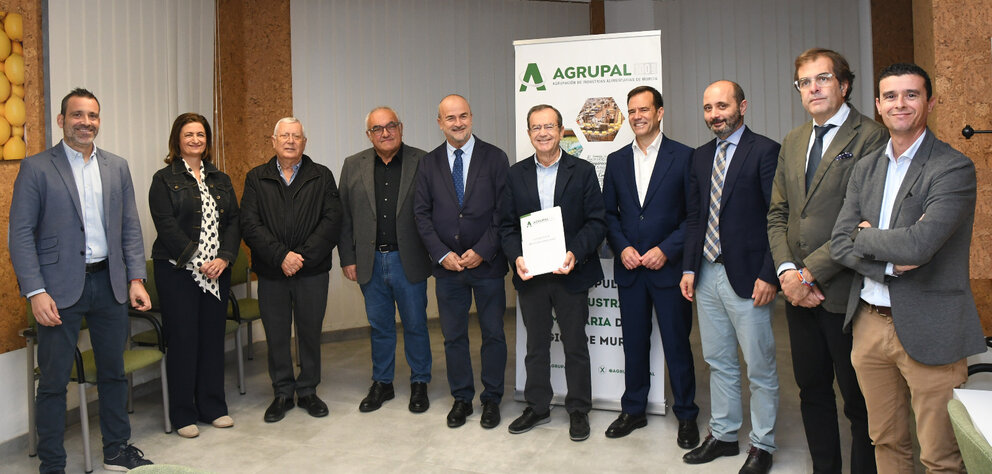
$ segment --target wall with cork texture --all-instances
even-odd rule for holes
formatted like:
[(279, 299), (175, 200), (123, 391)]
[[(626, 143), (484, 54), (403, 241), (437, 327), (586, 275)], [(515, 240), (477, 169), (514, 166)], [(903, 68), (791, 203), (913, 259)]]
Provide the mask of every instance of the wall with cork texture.
[(972, 159), (976, 167), (978, 190), (970, 264), (973, 291), (986, 335), (992, 336), (992, 135), (982, 133), (966, 140), (960, 132), (967, 123), (976, 129), (992, 129), (992, 96), (988, 92), (992, 84), (992, 0), (972, 0), (965, 2), (950, 0), (913, 0), (914, 22), (914, 50), (917, 63), (930, 73), (937, 102), (929, 119), (929, 126), (939, 138)]
[[(0, 143), (4, 143), (4, 158), (15, 158), (42, 152), (45, 148), (45, 127), (47, 122), (44, 91), (41, 2), (36, 0), (10, 0), (0, 2), (0, 11), (7, 14), (2, 21), (4, 38), (0, 38), (0, 55), (4, 69), (3, 77), (0, 81), (0, 103), (4, 104), (0, 109)], [(7, 245), (11, 191), (20, 165), (20, 160), (0, 159), (0, 243), (0, 303), (0, 354), (24, 347), (24, 339), (18, 335), (18, 331), (25, 327), (24, 302), (20, 296)], [(10, 51), (5, 57), (6, 43), (14, 35)], [(24, 121), (22, 128), (10, 127), (9, 122), (18, 123)], [(22, 147), (16, 134), (23, 136), (26, 147)], [(16, 84), (19, 75), (23, 75), (23, 85)], [(11, 88), (4, 85), (4, 79), (14, 83)], [(16, 25), (18, 15), (20, 19), (20, 28)], [(19, 99), (18, 94), (23, 94), (23, 103)]]

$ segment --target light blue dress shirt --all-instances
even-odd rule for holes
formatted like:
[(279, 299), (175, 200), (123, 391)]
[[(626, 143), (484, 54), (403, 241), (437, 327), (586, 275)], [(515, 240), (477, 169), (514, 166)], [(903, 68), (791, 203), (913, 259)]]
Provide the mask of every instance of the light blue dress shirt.
[(537, 158), (536, 153), (534, 159), (536, 166), (537, 184), (541, 207), (542, 210), (554, 207), (554, 199), (556, 179), (562, 153), (562, 151), (559, 147), (558, 155), (550, 166), (545, 167)]
[(83, 160), (83, 154), (71, 148), (63, 140), (63, 147), (71, 167), (80, 200), (85, 237), (85, 263), (95, 263), (106, 259), (108, 255), (108, 247), (104, 223), (103, 192), (98, 160), (97, 148), (94, 146), (87, 162)]
[[(460, 148), (464, 153), (462, 157), (463, 161), (463, 171), (462, 182), (465, 186), (466, 193), (467, 191), (467, 178), (472, 155), (474, 149), (475, 139), (473, 134), (466, 143)], [(455, 158), (454, 153), (456, 148), (446, 141), (447, 159), (448, 157), (449, 170), (453, 170), (454, 162)]]
[(302, 156), (292, 168), (293, 171), (288, 181), (283, 173), (283, 169), (278, 160), (276, 160), (276, 165), (279, 176), (281, 177), (287, 186), (291, 185), (295, 178), (302, 163)]
[[(888, 230), (896, 197), (913, 159), (927, 133), (925, 132), (901, 155), (897, 158), (893, 158), (893, 148), (891, 137), (885, 149), (884, 155), (889, 161), (887, 169), (880, 216), (876, 228)], [(891, 302), (887, 284), (866, 277), (860, 294), (862, 299), (867, 302), (878, 306), (891, 307)], [(886, 267), (886, 275), (894, 276), (894, 266), (892, 262), (887, 262)]]

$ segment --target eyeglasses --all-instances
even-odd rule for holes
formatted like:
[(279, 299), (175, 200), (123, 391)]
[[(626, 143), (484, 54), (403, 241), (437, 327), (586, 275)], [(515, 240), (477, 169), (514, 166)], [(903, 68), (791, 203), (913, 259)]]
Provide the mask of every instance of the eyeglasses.
[(383, 126), (377, 125), (370, 128), (366, 131), (374, 136), (381, 136), (384, 130), (388, 130), (390, 133), (394, 133), (402, 123), (397, 121), (392, 121)]
[(826, 85), (834, 76), (834, 74), (825, 72), (817, 75), (813, 78), (809, 77), (803, 77), (793, 82), (798, 91), (808, 89), (815, 79), (817, 86), (822, 87)]
[(279, 140), (285, 142), (290, 141), (291, 138), (294, 141), (300, 141), (305, 140), (304, 136), (300, 134), (283, 133), (276, 136)]
[(542, 129), (548, 131), (553, 131), (559, 126), (556, 124), (545, 124), (543, 125), (533, 125), (528, 127), (529, 132), (536, 133), (540, 132)]

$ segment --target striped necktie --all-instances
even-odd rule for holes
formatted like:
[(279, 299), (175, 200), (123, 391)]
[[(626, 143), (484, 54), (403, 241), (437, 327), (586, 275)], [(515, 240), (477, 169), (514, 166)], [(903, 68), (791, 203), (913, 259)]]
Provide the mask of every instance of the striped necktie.
[(707, 227), (704, 243), (704, 255), (708, 261), (713, 262), (720, 256), (721, 252), (719, 236), (719, 219), (722, 191), (726, 174), (727, 163), (726, 152), (731, 142), (723, 141), (719, 145), (719, 151), (715, 159), (711, 176), (710, 187), (710, 200)]

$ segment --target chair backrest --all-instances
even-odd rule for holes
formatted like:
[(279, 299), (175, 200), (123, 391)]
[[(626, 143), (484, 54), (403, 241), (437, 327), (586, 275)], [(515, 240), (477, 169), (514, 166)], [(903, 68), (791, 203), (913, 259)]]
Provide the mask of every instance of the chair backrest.
[(250, 258), (246, 251), (244, 246), (239, 246), (239, 252), (236, 260), (231, 267), (231, 285), (233, 286), (246, 283), (248, 281), (250, 272)]
[(948, 402), (948, 409), (952, 425), (962, 457), (969, 474), (992, 474), (992, 447), (984, 437), (975, 427), (966, 409), (960, 400), (953, 399)]

